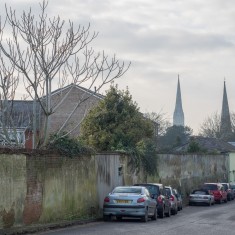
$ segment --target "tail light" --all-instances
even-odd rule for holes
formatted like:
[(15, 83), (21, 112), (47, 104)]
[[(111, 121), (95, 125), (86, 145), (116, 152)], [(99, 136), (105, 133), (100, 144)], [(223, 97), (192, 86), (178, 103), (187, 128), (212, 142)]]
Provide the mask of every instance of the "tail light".
[(163, 201), (160, 195), (157, 199), (157, 202), (161, 204)]
[(173, 202), (175, 198), (172, 194), (170, 197), (171, 202), (172, 200)]
[(110, 201), (109, 197), (105, 197), (104, 202), (110, 202)]
[(145, 202), (145, 198), (139, 198), (137, 201), (137, 203), (141, 203)]

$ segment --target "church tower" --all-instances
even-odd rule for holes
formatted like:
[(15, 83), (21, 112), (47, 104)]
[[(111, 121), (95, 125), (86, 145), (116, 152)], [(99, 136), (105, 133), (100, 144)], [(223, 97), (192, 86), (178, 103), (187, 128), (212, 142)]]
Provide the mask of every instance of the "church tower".
[(178, 76), (178, 81), (177, 88), (176, 101), (174, 113), (173, 118), (173, 125), (180, 126), (184, 126), (184, 114), (182, 106), (181, 93), (179, 77), (179, 74)]
[(227, 140), (229, 139), (229, 136), (231, 136), (232, 132), (231, 122), (229, 108), (227, 96), (226, 85), (225, 80), (224, 82), (223, 99), (222, 104), (221, 121), (220, 126), (220, 130), (221, 138)]

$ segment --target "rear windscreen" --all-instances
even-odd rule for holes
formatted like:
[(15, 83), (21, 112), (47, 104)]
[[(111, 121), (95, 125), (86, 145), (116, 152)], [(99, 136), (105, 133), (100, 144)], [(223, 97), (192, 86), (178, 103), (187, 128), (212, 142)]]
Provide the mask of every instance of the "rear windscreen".
[(228, 188), (228, 185), (226, 184), (222, 184), (225, 190), (229, 189)]
[(154, 185), (155, 186), (149, 185), (145, 185), (145, 187), (149, 190), (150, 194), (155, 195), (159, 195), (160, 194), (159, 191), (159, 187)]
[(137, 194), (141, 194), (141, 188), (134, 188), (130, 187), (132, 188), (124, 187), (126, 188), (115, 188), (113, 191), (113, 193), (130, 193)]
[(209, 194), (205, 191), (194, 191), (193, 194), (202, 195), (207, 195)]
[(171, 196), (171, 192), (169, 188), (165, 188), (166, 192), (168, 196)]
[(148, 189), (149, 193), (152, 195), (158, 195), (159, 196), (160, 195), (160, 191), (158, 186), (156, 185), (141, 184), (137, 184), (135, 185), (142, 186)]
[(207, 184), (203, 185), (203, 188), (210, 190), (218, 190), (218, 189), (217, 185), (211, 184)]

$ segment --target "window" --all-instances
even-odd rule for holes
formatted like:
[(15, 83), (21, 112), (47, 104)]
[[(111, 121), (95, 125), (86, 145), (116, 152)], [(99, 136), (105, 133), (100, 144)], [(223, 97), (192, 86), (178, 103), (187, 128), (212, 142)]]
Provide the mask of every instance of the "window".
[(137, 188), (129, 187), (131, 188), (127, 187), (122, 187), (124, 188), (118, 187), (120, 188), (115, 188), (113, 192), (114, 193), (130, 193), (137, 194), (141, 194), (141, 188)]
[(146, 189), (145, 188), (145, 193), (147, 197), (150, 197), (149, 191)]
[(25, 131), (23, 130), (15, 130), (9, 129), (8, 132), (8, 136), (4, 135), (4, 134), (1, 130), (0, 135), (0, 144), (4, 146), (13, 145), (13, 146), (15, 145), (24, 146), (25, 144)]

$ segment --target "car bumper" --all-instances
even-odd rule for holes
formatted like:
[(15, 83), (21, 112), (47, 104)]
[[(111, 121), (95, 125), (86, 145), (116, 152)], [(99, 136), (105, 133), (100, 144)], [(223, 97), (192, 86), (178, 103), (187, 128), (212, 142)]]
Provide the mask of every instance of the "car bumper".
[(210, 202), (210, 200), (206, 199), (192, 199), (194, 200), (189, 200), (189, 203), (198, 204), (209, 204)]
[(124, 206), (126, 207), (116, 206), (107, 205), (103, 207), (103, 215), (106, 215), (111, 216), (109, 215), (118, 216), (136, 217), (141, 217), (145, 215), (146, 209), (146, 207), (144, 206)]

